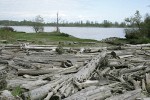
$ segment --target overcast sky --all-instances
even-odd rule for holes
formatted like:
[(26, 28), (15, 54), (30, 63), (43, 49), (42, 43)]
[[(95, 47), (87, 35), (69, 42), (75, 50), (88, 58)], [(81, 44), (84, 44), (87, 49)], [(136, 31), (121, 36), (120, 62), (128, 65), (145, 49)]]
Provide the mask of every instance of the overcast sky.
[(118, 21), (119, 22), (124, 21), (124, 18), (128, 17), (134, 14), (136, 10), (139, 10), (142, 16), (143, 15), (146, 13), (150, 13), (150, 0), (0, 0), (0, 20), (18, 20), (20, 21), (25, 19), (26, 20), (33, 20), (34, 17), (38, 15), (40, 15), (44, 18), (45, 22), (48, 22), (55, 21), (57, 11), (58, 13), (59, 11), (59, 15), (61, 18), (61, 20), (70, 21), (77, 21), (81, 20), (85, 21), (86, 20), (102, 22), (104, 20), (108, 20), (114, 22), (114, 21)]

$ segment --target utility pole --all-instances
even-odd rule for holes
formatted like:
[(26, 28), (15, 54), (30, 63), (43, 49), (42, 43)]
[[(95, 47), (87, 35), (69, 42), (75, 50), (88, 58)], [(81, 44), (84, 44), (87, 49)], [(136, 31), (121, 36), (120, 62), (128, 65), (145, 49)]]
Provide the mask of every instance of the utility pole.
[(59, 20), (58, 11), (57, 13), (57, 21), (56, 25), (57, 23), (56, 28), (56, 32), (60, 32), (59, 27)]

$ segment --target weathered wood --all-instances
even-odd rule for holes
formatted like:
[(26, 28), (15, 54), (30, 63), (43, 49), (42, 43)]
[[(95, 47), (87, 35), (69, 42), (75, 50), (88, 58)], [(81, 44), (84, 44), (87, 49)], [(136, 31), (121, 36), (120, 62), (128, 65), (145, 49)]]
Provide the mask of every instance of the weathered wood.
[(0, 59), (0, 64), (7, 64), (8, 66), (8, 61), (6, 60), (4, 60)]
[(146, 73), (146, 88), (147, 92), (149, 92), (150, 94), (150, 74), (148, 73)]
[(74, 75), (75, 79), (80, 82), (84, 82), (83, 81), (88, 79), (92, 72), (96, 69), (99, 64), (100, 66), (102, 62), (102, 58), (103, 60), (106, 55), (106, 52), (105, 51), (101, 53), (95, 57), (86, 65)]
[(22, 79), (10, 79), (12, 80), (8, 79), (6, 80), (7, 82), (7, 88), (14, 88), (22, 85), (23, 84), (27, 84), (25, 83), (31, 82), (31, 83), (35, 81), (36, 80), (32, 80)]
[(51, 98), (53, 94), (57, 93), (57, 90), (65, 83), (63, 82), (60, 84), (56, 85), (56, 86), (51, 92), (50, 91), (46, 97), (46, 98), (43, 99), (45, 100), (50, 100), (50, 98)]
[(119, 56), (120, 59), (125, 58), (133, 57), (135, 55), (123, 55)]
[(143, 66), (143, 67), (136, 68), (130, 69), (121, 70), (120, 74), (123, 74), (130, 73), (142, 70), (144, 70), (148, 67)]
[(98, 100), (96, 99), (100, 100), (103, 100), (108, 97), (112, 95), (110, 91), (112, 87), (119, 85), (121, 83), (115, 83), (111, 84), (99, 87), (95, 86), (91, 86), (84, 89), (68, 97), (62, 100), (96, 100), (94, 99)]
[[(75, 94), (69, 97), (64, 99), (65, 100), (94, 100), (97, 98), (99, 100), (103, 100), (108, 97), (111, 96), (110, 88), (103, 86), (105, 87), (98, 87), (95, 89), (84, 92), (86, 93), (81, 92), (80, 94), (78, 93), (77, 92), (78, 95)], [(93, 99), (94, 97), (95, 99)]]
[(38, 81), (34, 81), (30, 82), (30, 81), (26, 83), (21, 85), (20, 87), (26, 89), (31, 90), (38, 86), (41, 86), (49, 82), (45, 80), (36, 80)]
[(129, 92), (119, 95), (113, 96), (109, 98), (105, 99), (106, 100), (134, 100), (139, 97), (141, 96), (141, 89), (136, 89), (138, 90), (130, 91)]
[(70, 76), (65, 76), (67, 77), (62, 77), (49, 83), (38, 88), (32, 90), (28, 92), (26, 92), (23, 94), (24, 98), (24, 99), (29, 97), (31, 100), (34, 100), (41, 99), (46, 96), (49, 92), (51, 90), (59, 84), (60, 84), (65, 81), (69, 79), (70, 78), (72, 77)]
[(143, 91), (147, 91), (146, 88), (145, 81), (146, 80), (142, 79), (142, 89)]
[(41, 75), (50, 73), (54, 73), (60, 71), (62, 69), (56, 68), (50, 68), (52, 69), (43, 70), (29, 69), (18, 69), (18, 75), (22, 75), (26, 74), (31, 75)]
[(80, 83), (76, 81), (74, 81), (74, 84), (78, 86), (79, 88), (80, 89), (85, 88), (91, 86), (100, 86), (108, 84), (109, 83), (105, 78), (105, 82), (104, 80), (87, 80), (84, 82)]
[(57, 48), (58, 47), (54, 47), (51, 45), (33, 45), (25, 44), (25, 43), (21, 45), (21, 49), (30, 50), (52, 50)]
[(51, 68), (44, 70), (46, 69), (37, 69), (39, 70), (33, 69), (18, 69), (18, 75), (22, 75), (26, 74), (29, 75), (33, 75), (38, 76), (36, 75), (50, 74), (65, 74), (77, 72), (79, 68), (79, 66), (75, 66), (77, 65), (67, 68)]
[(10, 91), (6, 90), (2, 91), (2, 92), (0, 96), (0, 100), (16, 100), (14, 96), (12, 95)]

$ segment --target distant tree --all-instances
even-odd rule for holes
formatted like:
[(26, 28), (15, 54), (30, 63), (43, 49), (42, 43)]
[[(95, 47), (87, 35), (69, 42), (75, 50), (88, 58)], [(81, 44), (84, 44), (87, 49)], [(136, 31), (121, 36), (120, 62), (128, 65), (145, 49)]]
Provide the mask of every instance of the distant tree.
[(121, 22), (119, 26), (122, 27), (126, 27), (126, 23), (125, 22)]
[(148, 14), (146, 14), (144, 21), (142, 25), (142, 29), (143, 29), (146, 36), (150, 38), (150, 15)]
[(107, 20), (104, 20), (103, 22), (103, 26), (106, 27), (111, 27), (112, 25), (112, 23)]
[(117, 23), (116, 21), (114, 24), (115, 27), (118, 27), (119, 25), (118, 21)]
[(137, 10), (134, 15), (135, 16), (129, 17), (131, 18), (127, 18), (126, 17), (125, 22), (131, 27), (133, 28), (127, 29), (125, 31), (126, 35), (124, 36), (128, 39), (138, 39), (139, 37), (143, 37), (143, 35), (141, 33), (142, 19), (141, 21), (142, 16), (140, 14), (138, 10)]
[(139, 30), (141, 28), (141, 24), (142, 20), (141, 21), (142, 16), (141, 16), (139, 11), (137, 10), (135, 14), (133, 14), (135, 15), (130, 18), (127, 18), (125, 19), (126, 23), (130, 25), (131, 26), (137, 27)]
[(36, 33), (43, 32), (44, 30), (44, 26), (43, 25), (44, 19), (39, 15), (37, 16), (36, 16), (33, 22), (35, 22), (33, 24), (33, 28)]

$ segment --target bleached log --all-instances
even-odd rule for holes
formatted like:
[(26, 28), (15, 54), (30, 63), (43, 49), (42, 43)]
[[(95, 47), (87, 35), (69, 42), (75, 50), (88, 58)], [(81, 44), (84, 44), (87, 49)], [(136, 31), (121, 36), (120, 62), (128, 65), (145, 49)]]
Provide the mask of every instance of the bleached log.
[(111, 67), (107, 67), (102, 71), (101, 70), (100, 75), (103, 76), (112, 69), (109, 68)]
[(150, 47), (150, 43), (146, 44), (140, 44), (136, 45), (126, 44), (126, 46), (135, 47)]
[(145, 70), (147, 68), (144, 66), (142, 67), (130, 69), (121, 70), (120, 74), (123, 74), (130, 73), (142, 70)]
[(128, 77), (128, 81), (129, 81), (133, 84), (135, 91), (137, 89), (141, 89), (140, 83), (142, 82), (138, 81), (137, 81), (132, 78), (130, 74)]
[[(80, 95), (77, 91), (77, 94), (75, 94), (67, 98), (63, 99), (64, 100), (96, 100), (91, 98), (95, 98), (97, 97), (95, 97), (95, 93), (98, 97), (97, 98), (101, 98), (105, 98), (111, 96), (110, 88), (103, 86), (102, 87), (98, 87), (95, 89), (90, 90), (85, 92), (80, 92)], [(97, 100), (101, 100), (103, 99), (99, 99)], [(106, 94), (107, 92), (107, 96)], [(101, 96), (98, 96), (99, 95)]]
[(138, 90), (130, 91), (129, 92), (119, 95), (113, 96), (109, 98), (105, 99), (106, 100), (134, 100), (139, 97), (141, 96), (141, 89), (136, 89)]
[(60, 93), (62, 97), (67, 97), (71, 92), (72, 94), (72, 89), (75, 89), (76, 90), (73, 85), (72, 82), (72, 78), (70, 79), (68, 79), (59, 90)]
[(101, 53), (95, 57), (86, 65), (74, 75), (74, 77), (77, 81), (82, 82), (85, 80), (87, 80), (91, 74), (97, 67), (99, 65), (101, 65), (102, 61), (106, 55), (106, 52), (105, 51)]
[(115, 67), (113, 66), (117, 66), (121, 65), (121, 62), (120, 61), (109, 61), (108, 64), (108, 66), (113, 67), (111, 66)]
[(65, 76), (50, 82), (51, 83), (49, 83), (38, 88), (32, 90), (28, 92), (23, 93), (24, 99), (29, 97), (31, 100), (34, 100), (41, 99), (46, 96), (49, 92), (50, 91), (59, 84), (60, 84), (65, 81), (66, 81), (72, 77), (69, 75), (67, 76)]
[(23, 85), (21, 84), (25, 84), (29, 82), (34, 82), (36, 80), (27, 80), (19, 79), (15, 79), (9, 80), (11, 79), (7, 80), (9, 79), (5, 80), (7, 81), (7, 88), (13, 88)]
[(53, 94), (55, 94), (60, 87), (65, 83), (63, 82), (60, 84), (58, 84), (51, 92), (50, 91), (46, 97), (46, 98), (43, 99), (45, 100), (50, 100), (50, 98), (51, 98)]
[(6, 90), (2, 91), (2, 92), (0, 96), (0, 100), (16, 100), (14, 96), (12, 95), (10, 91)]
[(149, 92), (150, 94), (150, 74), (148, 73), (144, 74), (146, 75), (146, 86), (147, 92)]
[(140, 63), (147, 62), (145, 63), (150, 62), (150, 60), (146, 60), (141, 58), (132, 58), (134, 59), (130, 59), (128, 60), (132, 63)]
[(119, 56), (120, 59), (125, 58), (133, 57), (135, 55), (123, 55)]
[(142, 90), (145, 91), (146, 91), (146, 88), (145, 81), (146, 80), (142, 79)]
[(101, 98), (105, 98), (111, 96), (111, 91), (110, 93), (111, 88), (120, 84), (119, 82), (115, 83), (112, 84), (99, 87), (95, 86), (91, 86), (81, 90), (81, 91), (78, 92), (62, 100), (96, 100), (91, 98), (95, 98), (96, 98), (95, 96), (97, 96), (97, 98), (98, 100), (105, 100)]
[(62, 74), (73, 73), (78, 71), (79, 66), (71, 66), (73, 67), (65, 68), (51, 68), (44, 70), (46, 69), (41, 69), (37, 70), (33, 69), (18, 69), (18, 75), (22, 75), (26, 74), (29, 75), (33, 75), (38, 76), (36, 75), (50, 74), (57, 74), (55, 73), (60, 74)]
[(72, 92), (74, 88), (73, 84), (69, 83), (71, 84), (68, 84), (63, 94), (64, 97), (68, 97), (71, 93), (72, 95)]
[(18, 75), (22, 75), (26, 74), (31, 75), (41, 75), (51, 73), (57, 72), (61, 69), (56, 68), (50, 68), (52, 69), (42, 70), (28, 69), (18, 69)]
[(111, 96), (112, 95), (110, 90), (106, 90), (108, 91), (100, 92), (96, 93), (92, 95), (86, 97), (86, 100), (103, 100)]
[(49, 46), (43, 45), (37, 45), (36, 47), (36, 45), (22, 44), (21, 47), (21, 49), (30, 50), (52, 50), (57, 48), (58, 47), (54, 47), (50, 45), (51, 46), (47, 45)]
[(109, 83), (107, 80), (103, 81), (105, 80), (100, 81), (102, 80), (86, 80), (85, 82), (81, 83), (80, 83), (76, 81), (74, 81), (74, 84), (78, 86), (80, 89), (91, 86), (98, 86), (105, 85)]
[(31, 90), (35, 87), (43, 85), (49, 82), (45, 80), (36, 80), (38, 81), (28, 82), (26, 83), (21, 85), (20, 87), (26, 89)]

